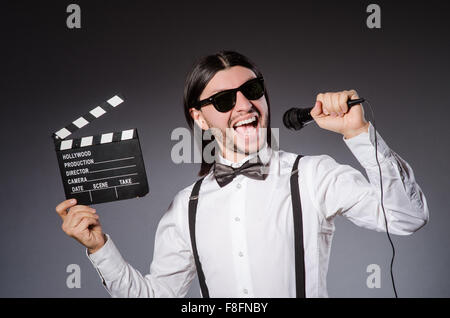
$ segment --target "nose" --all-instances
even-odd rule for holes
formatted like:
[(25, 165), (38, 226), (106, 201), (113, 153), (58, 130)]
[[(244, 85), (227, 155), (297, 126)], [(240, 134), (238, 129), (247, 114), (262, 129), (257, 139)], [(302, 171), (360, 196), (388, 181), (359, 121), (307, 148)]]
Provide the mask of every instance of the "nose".
[(251, 109), (253, 105), (242, 93), (243, 92), (238, 91), (236, 97), (236, 103), (234, 109), (235, 112), (247, 112)]

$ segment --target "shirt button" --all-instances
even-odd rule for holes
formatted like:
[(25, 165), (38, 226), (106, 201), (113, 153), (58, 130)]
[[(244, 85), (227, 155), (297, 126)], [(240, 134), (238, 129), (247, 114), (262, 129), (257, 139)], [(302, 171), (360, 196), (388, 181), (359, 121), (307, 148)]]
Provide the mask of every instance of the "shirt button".
[(243, 252), (239, 252), (238, 256), (239, 255), (241, 257), (245, 256), (244, 255)]
[(237, 216), (235, 219), (236, 222), (239, 222), (240, 220), (239, 216), (238, 218)]
[(248, 290), (247, 289), (243, 289), (243, 293), (246, 294), (248, 294)]
[(241, 184), (239, 183), (235, 186), (239, 189), (241, 188)]

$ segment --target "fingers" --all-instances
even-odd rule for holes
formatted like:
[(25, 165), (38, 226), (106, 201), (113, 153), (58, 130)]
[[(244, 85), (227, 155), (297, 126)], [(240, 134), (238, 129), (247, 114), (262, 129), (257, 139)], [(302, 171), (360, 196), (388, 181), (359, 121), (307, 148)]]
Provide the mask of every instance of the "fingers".
[(90, 206), (81, 205), (77, 205), (69, 209), (68, 214), (73, 213), (79, 212), (82, 211), (93, 213), (97, 212), (96, 211), (95, 209), (88, 207)]
[(81, 232), (85, 230), (91, 226), (95, 226), (100, 224), (98, 219), (90, 218), (83, 218), (79, 224), (75, 227), (73, 229), (74, 233), (76, 234)]
[(339, 102), (340, 97), (340, 93), (336, 93), (331, 95), (331, 103), (332, 103), (335, 115), (340, 117), (344, 114), (343, 113), (340, 107)]
[(329, 115), (333, 117), (339, 116), (341, 117), (348, 112), (349, 109), (347, 103), (348, 99), (355, 99), (359, 98), (357, 92), (354, 90), (346, 90), (339, 92), (332, 92), (322, 93), (317, 95), (317, 101), (322, 102), (322, 111), (325, 115)]
[(67, 214), (67, 209), (68, 209), (76, 205), (76, 200), (74, 199), (70, 199), (62, 202), (56, 206), (56, 211), (60, 216), (63, 220), (64, 220)]
[(100, 225), (99, 219), (84, 217), (76, 227), (72, 227), (65, 230), (66, 234), (76, 239), (81, 242), (81, 243), (86, 246), (85, 242), (84, 244), (83, 243), (86, 238), (83, 239), (83, 235), (84, 235), (86, 230), (91, 226), (95, 226)]
[(338, 104), (341, 111), (340, 116), (341, 116), (346, 113), (347, 113), (348, 109), (347, 101), (349, 99), (347, 94), (345, 91), (340, 93), (337, 96), (337, 104)]
[(354, 90), (350, 90), (349, 92), (348, 90), (348, 95), (350, 98), (351, 99), (358, 99), (359, 97), (356, 91)]
[(314, 107), (313, 108), (310, 112), (310, 113), (313, 118), (319, 116), (321, 113), (322, 115), (322, 102), (318, 100), (317, 100)]
[(75, 236), (75, 232), (74, 229), (80, 226), (84, 219), (88, 219), (92, 222), (96, 221), (98, 222), (99, 217), (96, 213), (96, 210), (88, 206), (82, 205), (77, 205), (73, 206), (75, 200), (67, 200), (58, 205), (56, 209), (58, 213), (63, 218), (62, 230), (70, 236)]
[(64, 223), (63, 222), (62, 228), (64, 232), (70, 236), (72, 236), (76, 237), (77, 233), (79, 233), (87, 228), (89, 225), (94, 224), (100, 224), (99, 221), (98, 215), (86, 212), (80, 212), (76, 214), (69, 220), (68, 218)]
[(320, 102), (321, 113), (326, 114), (324, 115), (329, 115), (328, 108), (325, 108), (325, 96), (326, 94), (321, 93), (317, 95), (316, 100), (316, 101)]
[(65, 222), (67, 226), (67, 227), (72, 228), (78, 226), (78, 225), (84, 217), (85, 218), (92, 218), (98, 220), (99, 218), (99, 216), (90, 212), (79, 212), (72, 214), (72, 211), (70, 217), (67, 218)]
[(332, 93), (326, 93), (324, 96), (324, 107), (326, 111), (324, 112), (328, 115), (330, 115), (334, 117), (336, 113), (334, 110), (332, 103)]

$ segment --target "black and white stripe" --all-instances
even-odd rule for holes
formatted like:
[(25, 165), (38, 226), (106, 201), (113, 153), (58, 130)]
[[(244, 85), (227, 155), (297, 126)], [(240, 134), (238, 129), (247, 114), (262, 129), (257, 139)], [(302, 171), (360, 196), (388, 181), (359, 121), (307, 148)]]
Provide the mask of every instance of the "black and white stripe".
[(137, 138), (137, 133), (136, 129), (123, 130), (125, 131), (106, 133), (102, 134), (93, 136), (88, 136), (80, 138), (63, 140), (59, 141), (55, 141), (55, 146), (57, 151), (60, 151), (72, 149), (82, 148), (90, 146), (122, 141), (129, 140)]
[(96, 119), (100, 117), (109, 111), (109, 110), (114, 108), (124, 102), (123, 96), (115, 95), (107, 101), (96, 107), (86, 114), (80, 117), (65, 127), (59, 130), (53, 134), (54, 140), (63, 140), (72, 134), (79, 129), (85, 126)]

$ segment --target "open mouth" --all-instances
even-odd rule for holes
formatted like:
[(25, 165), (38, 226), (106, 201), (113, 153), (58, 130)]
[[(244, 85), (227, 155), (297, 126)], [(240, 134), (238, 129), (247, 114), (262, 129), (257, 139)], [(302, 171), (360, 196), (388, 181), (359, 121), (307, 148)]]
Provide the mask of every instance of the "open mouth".
[(253, 135), (257, 133), (257, 129), (259, 126), (259, 116), (255, 115), (244, 120), (239, 121), (233, 125), (233, 128), (238, 134), (248, 136)]

